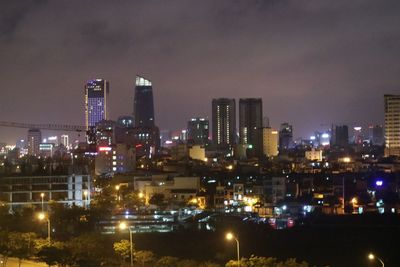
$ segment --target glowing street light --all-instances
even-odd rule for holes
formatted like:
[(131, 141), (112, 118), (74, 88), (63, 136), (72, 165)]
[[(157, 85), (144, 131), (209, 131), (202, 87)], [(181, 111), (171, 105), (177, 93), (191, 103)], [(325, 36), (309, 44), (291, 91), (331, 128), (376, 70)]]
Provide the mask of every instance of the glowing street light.
[(139, 198), (143, 198), (144, 196), (145, 195), (141, 192), (139, 192), (138, 195)]
[(378, 257), (371, 253), (368, 255), (368, 259), (372, 261), (373, 260), (376, 258), (382, 265), (382, 267), (384, 267), (384, 262)]
[(89, 192), (88, 194), (88, 190), (84, 190), (83, 192), (84, 198), (84, 208), (86, 209), (87, 208), (88, 196)]
[(239, 241), (235, 236), (233, 233), (229, 232), (226, 235), (226, 239), (229, 240), (229, 241), (234, 239), (236, 241), (237, 247), (237, 261), (238, 267), (240, 267), (240, 245)]
[(51, 242), (51, 225), (49, 216), (45, 216), (47, 215), (43, 212), (42, 212), (38, 214), (38, 218), (41, 222), (42, 221), (46, 220), (47, 222), (48, 238), (48, 242), (50, 246)]
[(133, 267), (133, 239), (132, 234), (133, 236), (133, 231), (131, 229), (127, 224), (126, 222), (120, 222), (119, 226), (118, 226), (121, 231), (128, 229), (129, 230), (130, 242), (130, 266)]

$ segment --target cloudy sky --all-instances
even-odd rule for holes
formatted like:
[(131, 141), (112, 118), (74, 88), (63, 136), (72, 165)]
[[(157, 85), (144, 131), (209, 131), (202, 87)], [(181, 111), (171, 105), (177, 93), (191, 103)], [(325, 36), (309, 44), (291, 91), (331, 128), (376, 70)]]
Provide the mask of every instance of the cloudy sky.
[[(152, 80), (155, 100), (156, 123), (160, 128), (173, 130), (184, 128), (187, 120), (194, 116), (211, 117), (211, 99), (218, 97), (263, 97), (264, 116), (269, 117), (273, 127), (279, 127), (280, 122), (287, 121), (294, 125), (295, 136), (309, 136), (313, 131), (332, 123), (364, 124), (383, 123), (383, 93), (400, 93), (400, 1), (350, 0), (321, 1), (317, 0), (210, 1), (170, 0), (148, 1), (14, 1), (2, 0), (0, 6), (0, 121), (14, 121), (18, 122), (84, 124), (83, 88), (86, 80), (99, 77), (109, 80), (111, 85), (110, 98), (111, 118), (132, 113), (135, 74), (141, 74)], [(0, 128), (0, 141), (12, 142), (26, 135), (26, 130)]]

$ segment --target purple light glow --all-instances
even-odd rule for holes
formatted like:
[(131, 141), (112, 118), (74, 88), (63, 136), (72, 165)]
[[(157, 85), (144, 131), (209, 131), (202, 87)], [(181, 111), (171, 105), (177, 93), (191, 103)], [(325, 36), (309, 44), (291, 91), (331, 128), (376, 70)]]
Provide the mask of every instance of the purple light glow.
[(381, 180), (377, 180), (376, 182), (376, 186), (380, 186), (379, 187), (383, 185), (383, 181)]

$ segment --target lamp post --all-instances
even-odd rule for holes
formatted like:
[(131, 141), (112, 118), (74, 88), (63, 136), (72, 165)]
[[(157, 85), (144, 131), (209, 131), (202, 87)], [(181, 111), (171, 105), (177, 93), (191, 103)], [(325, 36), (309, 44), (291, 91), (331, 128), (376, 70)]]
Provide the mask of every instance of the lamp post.
[(383, 267), (385, 266), (383, 260), (378, 257), (372, 253), (371, 252), (368, 256), (369, 260), (371, 260), (371, 261), (375, 259), (376, 258), (382, 265), (382, 267)]
[(125, 223), (127, 222), (122, 222), (119, 224), (119, 228), (120, 230), (124, 230), (128, 229), (129, 230), (130, 242), (130, 266), (133, 267), (133, 235), (132, 237), (133, 233), (133, 232), (130, 227)]
[(83, 193), (85, 198), (84, 199), (84, 208), (87, 209), (88, 195), (88, 190), (84, 190)]
[(117, 192), (117, 200), (119, 204), (120, 199), (119, 192), (120, 186), (118, 185), (116, 185), (115, 188)]
[(48, 243), (50, 246), (51, 242), (51, 225), (49, 216), (46, 216), (46, 214), (42, 212), (38, 214), (38, 219), (41, 221), (46, 220), (47, 222), (48, 239)]
[(240, 267), (240, 244), (238, 239), (230, 232), (226, 234), (226, 239), (228, 240), (232, 240), (233, 238), (236, 242), (237, 246), (237, 261), (238, 267)]
[(43, 193), (40, 194), (41, 198), (41, 202), (42, 214), (44, 211), (44, 198), (45, 194)]

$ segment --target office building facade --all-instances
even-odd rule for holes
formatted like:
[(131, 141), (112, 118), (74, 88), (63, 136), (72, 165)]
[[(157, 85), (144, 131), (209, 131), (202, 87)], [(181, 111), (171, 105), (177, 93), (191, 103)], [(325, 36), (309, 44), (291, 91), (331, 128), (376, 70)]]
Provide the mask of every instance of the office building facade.
[(203, 118), (192, 118), (187, 124), (187, 140), (189, 144), (195, 144), (204, 145), (208, 143), (209, 137), (209, 121)]
[(263, 155), (269, 158), (278, 156), (278, 146), (279, 136), (278, 131), (273, 129), (269, 127), (264, 127), (266, 128), (263, 128)]
[(135, 127), (155, 127), (154, 114), (154, 109), (153, 96), (152, 83), (151, 81), (140, 76), (137, 76), (135, 85), (134, 106), (134, 111)]
[(255, 156), (260, 156), (263, 151), (263, 134), (262, 129), (263, 123), (262, 100), (261, 98), (248, 98), (244, 99), (239, 99), (239, 136), (240, 144), (247, 145), (249, 153)]
[(29, 129), (28, 132), (27, 139), (28, 155), (37, 156), (41, 155), (40, 154), (40, 145), (42, 141), (42, 137), (41, 132), (39, 129)]
[(109, 116), (108, 111), (109, 82), (105, 80), (101, 79), (95, 79), (87, 82), (85, 86), (85, 121), (86, 129), (89, 130), (89, 128), (95, 127), (96, 123), (97, 123), (103, 120), (107, 120)]
[(281, 151), (290, 149), (293, 143), (293, 126), (286, 122), (284, 123), (282, 123), (280, 128), (279, 135), (279, 150)]
[(212, 100), (212, 133), (213, 143), (218, 146), (227, 146), (235, 144), (236, 138), (236, 108), (235, 99), (219, 98)]
[(391, 156), (395, 156), (400, 157), (400, 95), (384, 95), (385, 127), (385, 157)]

